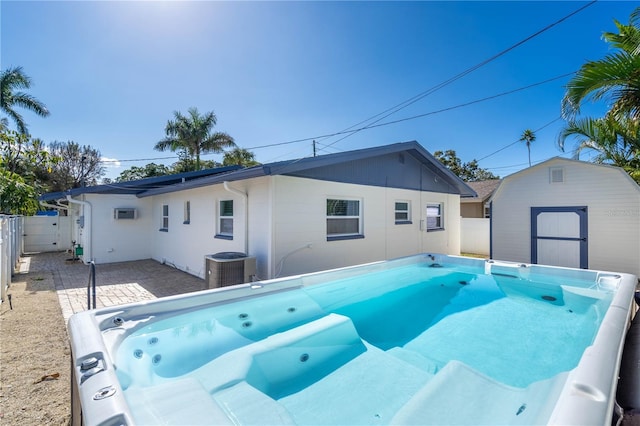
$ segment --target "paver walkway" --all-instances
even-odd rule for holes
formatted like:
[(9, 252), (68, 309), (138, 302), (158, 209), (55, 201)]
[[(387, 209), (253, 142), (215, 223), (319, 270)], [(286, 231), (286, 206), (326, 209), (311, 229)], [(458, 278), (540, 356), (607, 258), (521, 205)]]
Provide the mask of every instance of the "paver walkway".
[[(98, 308), (155, 299), (161, 297), (203, 290), (207, 287), (204, 280), (169, 266), (161, 264), (153, 260), (134, 261), (96, 265), (96, 307)], [(73, 314), (87, 309), (87, 286), (89, 282), (90, 267), (77, 260), (73, 260), (70, 253), (58, 252), (56, 253), (42, 253), (26, 254), (21, 257), (20, 272), (38, 273), (36, 272), (52, 273), (65, 322)]]

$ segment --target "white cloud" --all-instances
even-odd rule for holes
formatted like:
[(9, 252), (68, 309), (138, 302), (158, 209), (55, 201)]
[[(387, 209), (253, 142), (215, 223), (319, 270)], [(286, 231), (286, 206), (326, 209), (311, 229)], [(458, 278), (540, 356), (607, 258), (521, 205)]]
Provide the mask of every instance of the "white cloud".
[(121, 164), (120, 160), (106, 157), (101, 157), (101, 161), (103, 165), (104, 166), (108, 168), (120, 168)]

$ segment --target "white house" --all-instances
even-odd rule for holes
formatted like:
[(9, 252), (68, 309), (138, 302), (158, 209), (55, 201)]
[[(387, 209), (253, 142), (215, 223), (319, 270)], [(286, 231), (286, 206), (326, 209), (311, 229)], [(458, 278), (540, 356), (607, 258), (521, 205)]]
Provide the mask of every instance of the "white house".
[(230, 170), (211, 169), (205, 177), (183, 179), (177, 183), (156, 181), (154, 186), (147, 180), (72, 190), (70, 194), (46, 194), (42, 200), (52, 201), (67, 198), (77, 217), (77, 239), (83, 247), (83, 259), (102, 263), (151, 258), (205, 278), (205, 256), (220, 252), (241, 252), (257, 258), (257, 278), (262, 279), (315, 271), (427, 252), (460, 254), (460, 196), (476, 196), (473, 191), (415, 141), (379, 147), (262, 165), (250, 168)]
[(491, 198), (491, 258), (511, 261), (626, 272), (640, 276), (640, 187), (622, 169), (612, 166), (565, 159), (557, 157), (506, 177)]

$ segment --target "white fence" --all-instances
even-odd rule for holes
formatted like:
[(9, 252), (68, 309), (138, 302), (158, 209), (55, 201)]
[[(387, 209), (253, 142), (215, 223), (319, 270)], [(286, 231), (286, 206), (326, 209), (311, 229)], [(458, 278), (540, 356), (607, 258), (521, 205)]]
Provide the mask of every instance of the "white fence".
[(461, 237), (461, 252), (486, 255), (490, 255), (490, 219), (478, 218), (461, 218), (461, 229), (460, 233)]
[(4, 302), (6, 297), (7, 290), (11, 282), (11, 277), (14, 272), (19, 260), (19, 257), (22, 252), (23, 236), (23, 218), (20, 216), (14, 216), (0, 215), (0, 300)]

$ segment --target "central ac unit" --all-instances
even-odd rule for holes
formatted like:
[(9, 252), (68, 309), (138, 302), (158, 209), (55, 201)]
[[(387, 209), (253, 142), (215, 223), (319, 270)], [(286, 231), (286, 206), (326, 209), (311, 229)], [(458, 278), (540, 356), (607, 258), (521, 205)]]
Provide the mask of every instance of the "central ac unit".
[(256, 257), (248, 257), (245, 253), (232, 252), (224, 252), (211, 255), (205, 256), (206, 268), (206, 278), (208, 288), (216, 288), (251, 282), (256, 273)]

